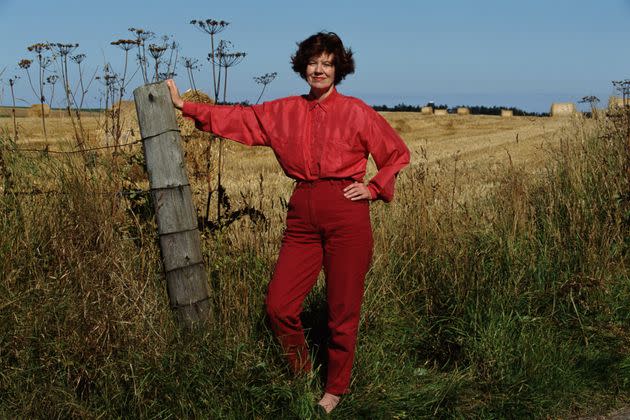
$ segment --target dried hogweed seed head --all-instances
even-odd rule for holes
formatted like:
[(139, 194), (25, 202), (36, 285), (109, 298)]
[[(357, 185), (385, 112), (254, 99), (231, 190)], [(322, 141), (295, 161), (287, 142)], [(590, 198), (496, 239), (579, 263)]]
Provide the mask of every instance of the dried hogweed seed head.
[(159, 80), (163, 80), (175, 78), (177, 75), (178, 74), (172, 71), (171, 71), (169, 72), (162, 72), (158, 73), (158, 76)]
[(191, 24), (195, 26), (202, 31), (208, 34), (213, 35), (217, 34), (226, 28), (230, 23), (223, 20), (218, 21), (214, 19), (197, 20), (195, 19), (190, 21), (190, 25)]
[(277, 74), (277, 72), (273, 72), (271, 73), (267, 73), (261, 76), (255, 77), (254, 78), (254, 79), (257, 84), (261, 84), (266, 85), (270, 83), (276, 78)]
[(66, 44), (60, 43), (52, 43), (54, 44), (50, 44), (51, 48), (55, 50), (60, 56), (64, 57), (68, 55), (74, 51), (79, 45), (78, 43), (70, 43)]
[(40, 54), (44, 51), (52, 49), (49, 43), (37, 43), (31, 45), (26, 48), (30, 52), (34, 52), (38, 54)]
[(200, 66), (198, 63), (198, 59), (194, 58), (186, 57), (182, 57), (183, 63), (185, 68), (190, 68), (188, 69), (194, 70), (198, 69)]
[(580, 99), (579, 103), (596, 103), (600, 102), (600, 99), (598, 97), (591, 95), (590, 96), (586, 96)]
[(32, 60), (26, 59), (22, 59), (18, 64), (19, 67), (25, 69), (31, 68), (30, 67), (32, 63)]
[(76, 54), (78, 55), (71, 56), (71, 60), (78, 64), (82, 64), (80, 63), (85, 59), (86, 55), (84, 54)]
[(159, 46), (154, 44), (150, 44), (149, 47), (149, 51), (151, 55), (154, 59), (159, 59), (163, 54), (166, 51), (167, 47), (163, 45)]
[(145, 41), (154, 37), (155, 34), (153, 32), (144, 30), (144, 29), (139, 28), (135, 28), (131, 27), (133, 28), (129, 28), (129, 31), (136, 34), (136, 38), (139, 42), (138, 46), (139, 45), (144, 45)]
[(120, 39), (110, 43), (110, 44), (118, 47), (125, 51), (129, 51), (130, 50), (134, 47), (138, 45), (140, 45), (140, 40), (136, 39), (137, 40), (124, 39)]

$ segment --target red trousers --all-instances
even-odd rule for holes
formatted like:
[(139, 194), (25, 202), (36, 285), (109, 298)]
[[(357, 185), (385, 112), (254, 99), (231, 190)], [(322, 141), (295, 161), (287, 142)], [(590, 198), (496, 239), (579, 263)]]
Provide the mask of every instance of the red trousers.
[(288, 205), (287, 224), (273, 278), (269, 285), (266, 300), (266, 309), (272, 327), (280, 342), (294, 372), (310, 371), (311, 365), (300, 318), (303, 300), (315, 284), (322, 265), (325, 271), (328, 312), (328, 326), (332, 335), (328, 346), (328, 362), (327, 381), (325, 391), (337, 395), (348, 392), (356, 342), (365, 277), (371, 261), (373, 244), (368, 200), (352, 201), (343, 196), (343, 189), (353, 181), (346, 180), (319, 180), (310, 182), (299, 182), (294, 191)]

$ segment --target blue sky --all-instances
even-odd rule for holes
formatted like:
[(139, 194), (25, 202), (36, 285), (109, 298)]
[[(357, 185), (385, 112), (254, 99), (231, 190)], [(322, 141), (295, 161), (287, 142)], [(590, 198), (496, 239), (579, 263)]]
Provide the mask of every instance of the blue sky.
[[(517, 2), (504, 0), (451, 0), (447, 2), (411, 0), (347, 0), (308, 2), (281, 0), (253, 1), (122, 1), (92, 2), (73, 0), (40, 1), (0, 0), (0, 38), (3, 42), (0, 58), (0, 72), (4, 67), (2, 104), (9, 104), (7, 78), (19, 73), (17, 96), (27, 102), (35, 102), (35, 97), (27, 86), (25, 75), (16, 65), (21, 58), (31, 58), (25, 47), (37, 42), (79, 42), (79, 51), (87, 55), (85, 64), (91, 71), (109, 61), (116, 70), (122, 70), (122, 53), (108, 44), (113, 40), (130, 37), (128, 27), (141, 27), (162, 35), (173, 35), (181, 46), (181, 55), (200, 58), (204, 65), (196, 75), (197, 85), (208, 91), (210, 84), (210, 67), (204, 59), (209, 49), (209, 37), (187, 23), (192, 19), (223, 19), (232, 23), (219, 37), (231, 41), (236, 49), (249, 53), (244, 62), (230, 70), (228, 100), (255, 100), (260, 90), (251, 78), (269, 72), (278, 72), (278, 77), (267, 89), (264, 99), (304, 93), (308, 87), (290, 68), (289, 57), (294, 51), (296, 42), (319, 30), (336, 31), (355, 52), (357, 71), (339, 86), (342, 93), (359, 97), (371, 104), (423, 104), (430, 100), (450, 105), (469, 104), (515, 106), (533, 111), (547, 111), (552, 101), (576, 101), (583, 96), (593, 94), (604, 100), (613, 92), (610, 81), (630, 78), (630, 0), (534, 0)], [(183, 90), (189, 87), (184, 68), (180, 66), (176, 80)], [(91, 104), (97, 103), (99, 94), (95, 88), (90, 94)], [(132, 86), (141, 82), (138, 76)]]

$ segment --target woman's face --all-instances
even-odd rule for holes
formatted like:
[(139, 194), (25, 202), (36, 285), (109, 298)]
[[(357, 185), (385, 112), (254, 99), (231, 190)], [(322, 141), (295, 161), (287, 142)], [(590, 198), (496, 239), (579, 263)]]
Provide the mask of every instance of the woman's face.
[(321, 91), (327, 91), (334, 84), (335, 76), (334, 55), (331, 53), (322, 53), (321, 55), (312, 57), (307, 64), (306, 71), (306, 82), (310, 85), (311, 89)]

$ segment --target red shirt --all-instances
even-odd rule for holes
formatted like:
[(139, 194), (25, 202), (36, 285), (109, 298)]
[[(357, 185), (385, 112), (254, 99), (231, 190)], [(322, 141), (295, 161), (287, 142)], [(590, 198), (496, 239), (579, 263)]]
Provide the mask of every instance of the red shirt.
[(367, 184), (373, 198), (389, 202), (393, 199), (395, 178), (398, 172), (409, 163), (410, 153), (403, 141), (384, 118), (361, 100), (339, 94), (334, 88), (323, 101), (311, 100), (304, 96), (292, 96), (252, 106), (213, 105), (189, 102), (184, 102), (182, 111), (184, 116), (193, 118), (198, 128), (249, 146), (268, 146), (272, 148), (285, 174), (293, 179), (309, 181), (324, 178), (352, 179), (361, 183), (366, 173), (368, 154), (371, 154), (377, 166), (378, 172)]

